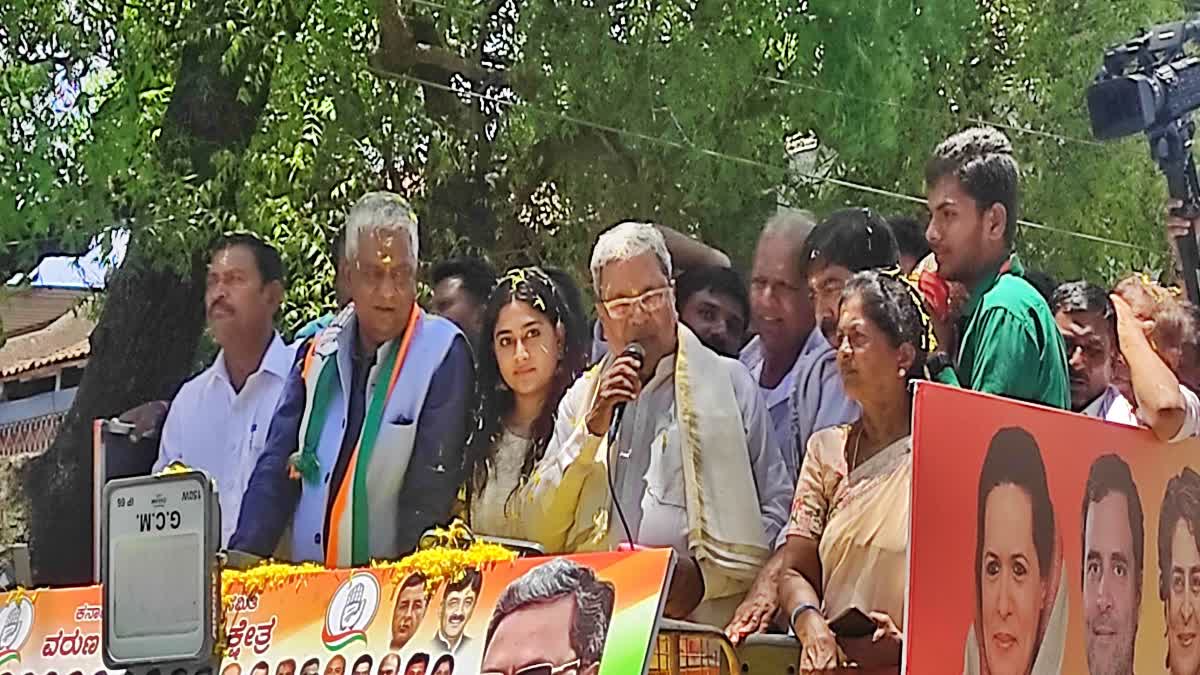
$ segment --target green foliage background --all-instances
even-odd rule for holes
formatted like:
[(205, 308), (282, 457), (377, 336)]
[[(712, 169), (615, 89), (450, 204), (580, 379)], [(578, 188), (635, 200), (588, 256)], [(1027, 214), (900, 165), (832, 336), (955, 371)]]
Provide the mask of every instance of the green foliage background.
[[(1034, 264), (1063, 278), (1110, 280), (1127, 270), (1160, 266), (1162, 185), (1140, 138), (1103, 146), (1090, 142), (1083, 93), (1105, 47), (1145, 26), (1183, 15), (1176, 1), (964, 0), (791, 1), (601, 0), (223, 0), (5, 0), (0, 5), (0, 239), (5, 242), (0, 273), (20, 269), (48, 250), (76, 250), (95, 234), (126, 226), (149, 261), (184, 272), (216, 233), (237, 228), (261, 233), (283, 248), (292, 282), (285, 322), (292, 329), (332, 302), (328, 244), (350, 202), (367, 189), (389, 188), (411, 197), (421, 217), (426, 261), (458, 252), (486, 252), (498, 266), (529, 260), (556, 262), (582, 272), (594, 233), (621, 218), (648, 218), (697, 234), (746, 263), (759, 225), (780, 200), (821, 212), (842, 204), (869, 204), (887, 212), (920, 210), (919, 205), (805, 178), (810, 172), (909, 195), (921, 196), (923, 159), (940, 138), (978, 118), (1034, 133), (1010, 132), (1025, 170), (1024, 216), (1039, 223), (1136, 244), (1136, 250), (1026, 228), (1020, 245)], [(218, 63), (244, 104), (262, 97), (262, 113), (247, 121), (249, 142), (199, 160), (163, 125), (190, 48)], [(788, 160), (787, 139), (808, 134), (819, 140), (818, 160), (804, 165)], [(381, 17), (399, 18), (409, 42), (381, 40)]]

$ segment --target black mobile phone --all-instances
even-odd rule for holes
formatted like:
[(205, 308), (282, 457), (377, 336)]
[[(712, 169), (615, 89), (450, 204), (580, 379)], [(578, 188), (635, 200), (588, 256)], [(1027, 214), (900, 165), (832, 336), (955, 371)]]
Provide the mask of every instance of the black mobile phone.
[(829, 628), (837, 637), (846, 638), (859, 638), (872, 636), (877, 628), (875, 622), (858, 608), (852, 607), (843, 612), (829, 623)]

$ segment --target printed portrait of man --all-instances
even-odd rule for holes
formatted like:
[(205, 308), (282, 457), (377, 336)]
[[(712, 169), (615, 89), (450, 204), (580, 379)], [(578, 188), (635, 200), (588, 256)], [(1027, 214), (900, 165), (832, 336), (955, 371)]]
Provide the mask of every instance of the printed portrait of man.
[(1082, 515), (1082, 579), (1085, 649), (1090, 675), (1132, 675), (1142, 593), (1142, 574), (1144, 567), (1144, 519), (1141, 501), (1128, 464), (1114, 453), (1098, 458), (1091, 466), (1086, 484)]
[(387, 654), (381, 659), (377, 675), (398, 675), (400, 664), (400, 658), (398, 654), (393, 652)]
[(486, 635), (481, 675), (505, 675), (524, 670), (553, 673), (570, 672), (580, 675), (596, 675), (613, 612), (615, 591), (611, 583), (599, 580), (591, 569), (562, 557), (541, 564), (515, 580), (504, 590), (495, 606)]
[(289, 658), (278, 663), (276, 669), (276, 675), (295, 675), (296, 667), (296, 660)]
[(429, 655), (425, 653), (419, 652), (411, 656), (406, 666), (404, 675), (426, 675), (430, 661)]
[(482, 584), (482, 575), (478, 570), (468, 569), (462, 578), (446, 584), (440, 609), (439, 629), (432, 642), (431, 652), (447, 652), (452, 655), (456, 654), (472, 641), (465, 633), (465, 629), (473, 614)]
[(367, 654), (364, 654), (357, 658), (352, 669), (352, 675), (371, 675), (371, 671), (373, 666), (373, 660), (371, 656)]
[(301, 675), (317, 675), (320, 671), (320, 663), (318, 658), (311, 658), (305, 661), (301, 669)]
[(345, 675), (346, 660), (344, 656), (340, 654), (333, 656), (327, 664), (323, 675)]
[(429, 600), (426, 579), (423, 574), (417, 572), (409, 575), (397, 589), (391, 625), (391, 635), (390, 650), (401, 651), (416, 633), (425, 615)]

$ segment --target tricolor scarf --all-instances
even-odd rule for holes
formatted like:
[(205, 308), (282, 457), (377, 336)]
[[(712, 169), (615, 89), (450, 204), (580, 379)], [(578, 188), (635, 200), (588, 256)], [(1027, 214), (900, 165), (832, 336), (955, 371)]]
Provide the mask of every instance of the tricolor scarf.
[[(361, 431), (341, 484), (330, 486), (329, 531), (326, 540), (326, 566), (339, 567), (339, 560), (359, 561), (369, 559), (369, 503), (367, 494), (368, 470), (386, 405), (398, 380), (421, 316), (421, 309), (414, 303), (403, 337), (389, 344), (378, 367), (379, 374), (387, 373), (387, 386), (376, 386), (367, 405)], [(299, 450), (292, 463), (305, 482), (314, 485), (319, 482), (321, 473), (317, 451), (325, 423), (330, 414), (329, 407), (338, 389), (340, 376), (336, 357), (338, 337), (353, 316), (352, 306), (340, 314), (330, 327), (314, 338), (304, 362), (302, 374), (306, 387), (305, 416), (300, 426)]]

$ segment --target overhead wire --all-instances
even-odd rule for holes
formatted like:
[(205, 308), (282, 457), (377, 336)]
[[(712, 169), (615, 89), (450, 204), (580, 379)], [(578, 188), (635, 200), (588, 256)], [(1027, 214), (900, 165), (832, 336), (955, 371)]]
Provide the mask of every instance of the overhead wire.
[(770, 76), (759, 76), (758, 79), (773, 84), (809, 91), (813, 91), (843, 98), (882, 105), (909, 112), (940, 115), (962, 119), (973, 124), (995, 127), (1019, 134), (1030, 135), (1066, 143), (1098, 148), (1105, 147), (1103, 143), (1089, 139), (1084, 139), (1046, 131), (1024, 127), (979, 117), (956, 113), (952, 111), (921, 107), (910, 104), (904, 104), (890, 100), (863, 96), (839, 90), (816, 86)]
[[(601, 123), (560, 112), (543, 109), (526, 102), (514, 101), (466, 89), (452, 87), (405, 74), (378, 72), (384, 76), (398, 78), (458, 95), (465, 95), (508, 107), (519, 107), (542, 116), (555, 118), (575, 125), (694, 153), (755, 168), (792, 174), (811, 181), (818, 181), (855, 191), (899, 200), (924, 206), (926, 202), (923, 198), (840, 178), (813, 174), (695, 145)], [(1022, 134), (1034, 135), (1062, 142), (1101, 147), (1101, 143), (1044, 131), (1026, 128), (981, 118), (955, 114), (951, 111), (917, 107), (894, 101), (862, 96), (842, 91), (770, 76), (758, 76), (759, 80), (777, 85), (893, 107), (912, 112), (962, 117), (971, 123), (991, 126)], [(1150, 248), (1124, 241), (1049, 225), (1020, 218), (1018, 224), (1030, 228), (1078, 238), (1096, 243), (1146, 252), (1154, 252)], [(474, 16), (477, 12), (427, 0), (408, 0), (414, 4), (467, 16)], [(7, 246), (19, 245), (24, 242), (11, 241), (2, 243)], [(485, 70), (501, 74), (505, 71), (484, 67)]]
[[(682, 143), (666, 138), (618, 127), (560, 112), (545, 109), (526, 102), (514, 101), (467, 89), (454, 87), (406, 74), (379, 72), (384, 76), (407, 81), (461, 96), (466, 96), (513, 108), (519, 108), (537, 115), (556, 119), (580, 126), (660, 145), (717, 159), (765, 170), (795, 175), (808, 180), (822, 182), (855, 191), (891, 198), (922, 205), (927, 204), (923, 198), (841, 178), (813, 174), (688, 143)], [(1102, 244), (1146, 252), (1155, 252), (1150, 248), (1124, 241), (1049, 225), (1020, 218), (1018, 224), (1033, 229), (1057, 233)]]
[[(756, 79), (776, 85), (794, 89), (820, 93), (852, 100), (886, 106), (913, 113), (930, 114), (960, 119), (973, 124), (989, 126), (1005, 130), (1017, 134), (1034, 136), (1051, 140), (1093, 148), (1104, 148), (1105, 144), (1093, 139), (1080, 138), (1061, 133), (1036, 129), (944, 109), (930, 108), (892, 100), (867, 96), (784, 78), (760, 74)], [(461, 16), (475, 16), (475, 12), (466, 8), (454, 7), (430, 0), (410, 0), (414, 4), (457, 14)], [(630, 46), (614, 41), (612, 45), (623, 48), (630, 48)]]

